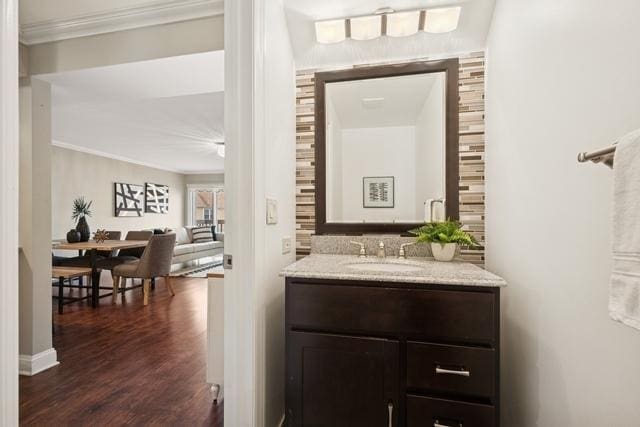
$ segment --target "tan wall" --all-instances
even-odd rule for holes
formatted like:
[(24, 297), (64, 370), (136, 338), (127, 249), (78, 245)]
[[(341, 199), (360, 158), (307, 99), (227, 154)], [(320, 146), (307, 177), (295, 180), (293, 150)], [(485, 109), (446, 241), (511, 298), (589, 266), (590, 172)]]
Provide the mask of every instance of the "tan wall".
[(22, 79), (20, 87), (20, 142), (19, 207), (19, 270), (20, 304), (19, 317), (20, 339), (20, 355), (34, 355), (52, 348), (51, 325), (51, 288), (50, 284), (51, 270), (51, 188), (50, 181), (51, 153), (50, 146), (51, 130), (50, 87), (48, 83), (34, 79)]
[[(76, 225), (71, 219), (71, 211), (72, 201), (80, 195), (93, 202), (92, 209), (93, 215), (88, 221), (93, 233), (97, 228), (122, 231), (124, 235), (128, 231), (132, 230), (169, 227), (174, 228), (184, 225), (185, 176), (181, 174), (152, 168), (53, 146), (52, 151), (52, 200), (53, 238), (64, 238), (66, 233)], [(144, 185), (146, 181), (169, 186), (169, 214), (145, 214), (141, 217), (114, 217), (114, 182), (120, 182)]]
[(224, 174), (189, 174), (185, 176), (185, 181), (186, 185), (209, 184), (224, 184)]
[(206, 18), (103, 34), (29, 46), (29, 67), (32, 75), (66, 71), (141, 61), (224, 49), (224, 16)]
[(29, 76), (29, 47), (21, 43), (19, 45), (19, 77), (22, 78)]

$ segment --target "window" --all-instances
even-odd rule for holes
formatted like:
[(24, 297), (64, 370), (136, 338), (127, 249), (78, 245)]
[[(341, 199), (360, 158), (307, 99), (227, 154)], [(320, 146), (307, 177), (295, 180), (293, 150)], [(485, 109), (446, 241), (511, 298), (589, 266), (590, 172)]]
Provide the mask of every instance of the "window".
[(224, 191), (222, 188), (198, 186), (198, 187), (189, 187), (188, 216), (189, 225), (196, 226), (215, 226), (217, 232), (224, 232)]

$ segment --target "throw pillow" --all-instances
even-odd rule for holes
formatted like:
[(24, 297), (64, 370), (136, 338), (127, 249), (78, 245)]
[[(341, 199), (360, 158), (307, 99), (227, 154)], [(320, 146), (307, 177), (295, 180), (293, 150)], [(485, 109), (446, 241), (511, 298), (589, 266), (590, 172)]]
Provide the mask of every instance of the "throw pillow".
[(193, 243), (198, 243), (213, 242), (213, 237), (210, 227), (196, 227), (192, 229)]

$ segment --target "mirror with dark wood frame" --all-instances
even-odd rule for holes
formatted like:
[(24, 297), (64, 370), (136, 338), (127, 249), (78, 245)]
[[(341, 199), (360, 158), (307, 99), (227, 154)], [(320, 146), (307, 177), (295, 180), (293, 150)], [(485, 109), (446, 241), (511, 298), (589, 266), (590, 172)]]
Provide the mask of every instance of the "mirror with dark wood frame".
[(459, 219), (459, 154), (458, 59), (449, 59), (392, 65), (385, 65), (315, 73), (315, 131), (316, 234), (404, 233), (431, 219)]

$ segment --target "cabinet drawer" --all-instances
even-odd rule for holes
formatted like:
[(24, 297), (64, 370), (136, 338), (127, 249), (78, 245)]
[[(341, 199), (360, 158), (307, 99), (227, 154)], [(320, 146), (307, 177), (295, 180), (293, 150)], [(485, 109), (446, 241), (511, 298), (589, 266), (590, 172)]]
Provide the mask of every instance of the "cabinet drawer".
[(287, 284), (287, 300), (286, 305), (288, 326), (295, 328), (354, 333), (367, 333), (397, 336), (401, 335), (416, 339), (449, 339), (462, 342), (494, 343), (496, 338), (496, 294), (491, 292), (482, 292), (430, 289), (411, 289), (348, 285), (318, 284), (292, 281)]
[(447, 345), (407, 342), (407, 387), (432, 390), (491, 398), (495, 396), (495, 386), (496, 364), (495, 351), (491, 349)]
[(407, 398), (407, 427), (486, 427), (495, 426), (495, 414), (493, 406), (455, 401), (442, 399), (431, 398), (409, 395)]

